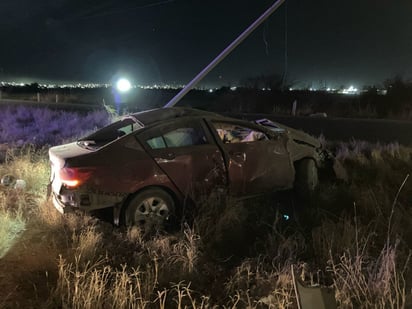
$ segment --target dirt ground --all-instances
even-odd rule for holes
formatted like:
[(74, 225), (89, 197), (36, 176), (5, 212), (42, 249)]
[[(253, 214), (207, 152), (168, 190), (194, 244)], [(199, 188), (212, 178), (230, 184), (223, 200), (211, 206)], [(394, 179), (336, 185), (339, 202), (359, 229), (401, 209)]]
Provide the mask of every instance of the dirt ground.
[(56, 283), (57, 277), (57, 261), (59, 254), (55, 248), (49, 243), (47, 235), (37, 226), (33, 224), (29, 224), (24, 232), (17, 236), (16, 241), (7, 253), (0, 261), (0, 308), (39, 308), (45, 301)]

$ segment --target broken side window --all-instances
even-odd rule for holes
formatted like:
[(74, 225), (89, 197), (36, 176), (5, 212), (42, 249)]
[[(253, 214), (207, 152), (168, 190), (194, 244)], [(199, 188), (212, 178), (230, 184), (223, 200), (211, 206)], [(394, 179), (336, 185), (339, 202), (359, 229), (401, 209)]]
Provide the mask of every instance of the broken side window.
[(219, 136), (224, 143), (235, 143), (252, 142), (264, 140), (269, 140), (265, 133), (254, 129), (236, 124), (221, 122), (212, 122)]
[(198, 145), (207, 144), (207, 139), (203, 130), (200, 125), (197, 127), (190, 127), (178, 128), (170, 131), (162, 135), (150, 138), (151, 139), (146, 140), (147, 144), (153, 149), (157, 149), (177, 147), (181, 147)]

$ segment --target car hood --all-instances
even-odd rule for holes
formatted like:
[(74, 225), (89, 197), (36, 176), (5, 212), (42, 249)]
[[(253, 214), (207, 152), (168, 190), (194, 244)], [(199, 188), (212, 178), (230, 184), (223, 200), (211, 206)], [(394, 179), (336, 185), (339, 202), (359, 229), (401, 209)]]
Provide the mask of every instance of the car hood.
[(289, 135), (289, 137), (293, 140), (298, 143), (302, 143), (307, 144), (316, 148), (322, 147), (320, 141), (316, 138), (302, 131), (295, 129), (274, 121), (265, 118), (263, 119), (255, 120), (255, 123), (270, 129), (271, 131), (278, 132), (284, 132)]
[(302, 131), (287, 127), (285, 127), (286, 130), (289, 135), (295, 142), (308, 144), (312, 146), (317, 148), (321, 147), (321, 145), (320, 141), (316, 138)]

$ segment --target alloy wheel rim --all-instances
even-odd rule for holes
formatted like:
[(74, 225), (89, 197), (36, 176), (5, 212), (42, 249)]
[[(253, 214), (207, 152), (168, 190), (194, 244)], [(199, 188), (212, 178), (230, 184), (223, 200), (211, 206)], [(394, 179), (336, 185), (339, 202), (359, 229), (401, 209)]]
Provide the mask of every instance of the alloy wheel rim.
[(136, 225), (146, 231), (155, 230), (161, 229), (164, 223), (169, 217), (169, 208), (166, 203), (162, 198), (156, 197), (150, 197), (143, 200), (137, 207), (135, 211), (134, 218), (135, 225)]

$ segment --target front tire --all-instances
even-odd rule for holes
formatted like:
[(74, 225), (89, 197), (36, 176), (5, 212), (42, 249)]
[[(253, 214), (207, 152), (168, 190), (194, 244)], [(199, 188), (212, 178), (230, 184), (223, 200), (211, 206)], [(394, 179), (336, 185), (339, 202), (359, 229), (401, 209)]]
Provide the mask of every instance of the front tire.
[(157, 232), (164, 230), (167, 224), (174, 215), (175, 205), (173, 198), (165, 191), (159, 188), (149, 188), (135, 195), (129, 202), (125, 211), (125, 222), (127, 226), (135, 226), (141, 229), (145, 234)]
[(307, 158), (297, 162), (295, 167), (296, 171), (295, 182), (295, 189), (300, 197), (307, 198), (311, 196), (318, 186), (319, 182), (318, 169), (316, 163), (313, 159), (307, 159)]

